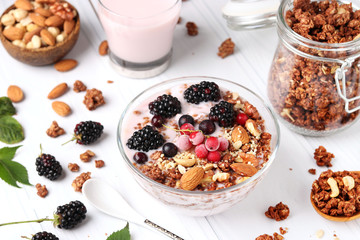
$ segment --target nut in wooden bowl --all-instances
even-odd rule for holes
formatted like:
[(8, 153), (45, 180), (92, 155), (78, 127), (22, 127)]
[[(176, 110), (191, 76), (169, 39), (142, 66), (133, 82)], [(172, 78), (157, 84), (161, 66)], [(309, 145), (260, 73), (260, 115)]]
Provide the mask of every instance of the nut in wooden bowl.
[(30, 65), (38, 66), (51, 64), (56, 62), (65, 56), (74, 46), (79, 36), (80, 30), (80, 19), (77, 11), (72, 5), (65, 1), (48, 1), (48, 3), (43, 1), (17, 0), (14, 5), (10, 6), (1, 16), (0, 31), (0, 39), (3, 45), (9, 54), (17, 60)]

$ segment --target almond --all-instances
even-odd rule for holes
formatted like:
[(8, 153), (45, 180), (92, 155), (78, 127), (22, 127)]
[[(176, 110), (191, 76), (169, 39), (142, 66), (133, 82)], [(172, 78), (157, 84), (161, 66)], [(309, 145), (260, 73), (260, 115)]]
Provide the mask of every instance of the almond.
[(33, 6), (30, 1), (26, 0), (16, 0), (14, 4), (16, 8), (22, 9), (28, 11), (32, 10), (33, 8)]
[(99, 45), (99, 54), (102, 56), (104, 56), (108, 54), (108, 42), (109, 41), (105, 40)]
[(260, 136), (261, 132), (259, 131), (257, 123), (253, 120), (252, 119), (248, 119), (245, 124), (246, 129), (254, 136), (258, 138)]
[(23, 92), (20, 87), (19, 87), (15, 85), (11, 85), (8, 87), (7, 94), (7, 95), (11, 101), (16, 103), (22, 101), (24, 96), (23, 93)]
[(41, 37), (44, 41), (44, 42), (50, 46), (54, 46), (56, 43), (56, 39), (48, 30), (44, 29), (40, 32)]
[(35, 13), (37, 13), (43, 16), (44, 17), (48, 18), (49, 17), (53, 15), (50, 10), (39, 7), (40, 8), (36, 8), (35, 11)]
[(31, 41), (31, 40), (34, 35), (38, 35), (39, 37), (41, 30), (44, 28), (40, 27), (30, 32), (26, 32), (24, 36), (24, 41), (26, 44)]
[(52, 103), (52, 107), (53, 109), (58, 115), (62, 116), (66, 116), (70, 114), (71, 113), (71, 109), (66, 103), (59, 101), (55, 101)]
[(19, 28), (10, 26), (11, 27), (6, 28), (3, 32), (4, 36), (8, 39), (12, 41), (17, 40), (21, 40), (23, 37), (25, 33), (25, 30), (23, 28)]
[(48, 95), (48, 99), (54, 99), (59, 97), (63, 95), (68, 89), (68, 85), (66, 83), (62, 83), (53, 88), (49, 94)]
[(243, 161), (241, 162), (247, 163), (251, 163), (252, 166), (257, 167), (259, 165), (259, 161), (254, 154), (250, 154), (242, 152), (239, 152), (239, 156)]
[(73, 20), (68, 21), (68, 20), (64, 22), (64, 32), (68, 35), (72, 32), (75, 25), (75, 21)]
[(254, 167), (251, 165), (243, 163), (234, 163), (230, 165), (230, 166), (235, 172), (245, 177), (250, 177), (254, 175), (258, 170)]
[(239, 125), (235, 127), (232, 132), (231, 137), (232, 142), (236, 143), (237, 142), (241, 142), (243, 144), (249, 143), (250, 139), (248, 134), (246, 130), (241, 126)]
[(61, 26), (64, 22), (64, 20), (60, 17), (56, 15), (54, 15), (50, 17), (45, 20), (45, 22), (46, 26), (53, 27), (57, 27)]
[(56, 63), (54, 66), (57, 71), (64, 72), (69, 71), (76, 67), (78, 63), (76, 60), (70, 59), (65, 59), (63, 60), (62, 60)]
[(45, 27), (45, 21), (46, 19), (42, 16), (36, 13), (29, 13), (29, 16), (32, 21), (37, 25), (43, 27)]
[(198, 184), (200, 184), (201, 181), (205, 173), (203, 168), (201, 167), (193, 167), (184, 174), (182, 176), (180, 180), (180, 187), (185, 190), (189, 190), (190, 191), (196, 188)]

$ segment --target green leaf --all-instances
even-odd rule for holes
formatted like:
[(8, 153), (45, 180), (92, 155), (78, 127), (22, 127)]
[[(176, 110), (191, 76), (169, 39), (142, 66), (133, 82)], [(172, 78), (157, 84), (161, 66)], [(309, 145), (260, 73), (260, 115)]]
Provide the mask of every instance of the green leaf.
[(113, 233), (106, 239), (109, 240), (130, 240), (131, 238), (129, 230), (129, 223), (127, 223), (127, 225), (121, 230)]
[(1, 116), (0, 119), (0, 141), (1, 141), (8, 144), (12, 144), (17, 143), (23, 140), (24, 140), (24, 135), (22, 126), (21, 126), (17, 120), (10, 116)]
[(14, 107), (12, 104), (11, 100), (7, 97), (1, 97), (0, 100), (0, 116), (7, 115), (13, 115), (17, 112), (16, 111)]
[(12, 160), (15, 155), (17, 149), (22, 146), (19, 146), (15, 147), (5, 147), (0, 149), (0, 178), (2, 179), (9, 184), (15, 187), (19, 187), (17, 183), (18, 182), (27, 185), (31, 185), (29, 182), (28, 178), (28, 174), (26, 168), (19, 163), (18, 163)]

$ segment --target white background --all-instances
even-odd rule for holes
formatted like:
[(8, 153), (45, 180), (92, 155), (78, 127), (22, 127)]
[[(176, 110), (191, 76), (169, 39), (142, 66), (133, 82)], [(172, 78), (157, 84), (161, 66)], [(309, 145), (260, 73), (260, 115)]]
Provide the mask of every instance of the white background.
[[(110, 66), (108, 58), (98, 56), (98, 46), (105, 36), (88, 2), (89, 1), (71, 1), (77, 8), (80, 14), (82, 23), (79, 41), (67, 57), (79, 60), (79, 67), (67, 73), (59, 73), (52, 66), (40, 67), (27, 66), (11, 58), (4, 49), (0, 46), (0, 96), (5, 96), (7, 87), (12, 84), (20, 86), (26, 95), (24, 101), (15, 105), (17, 112), (16, 119), (24, 126), (25, 138), (14, 159), (27, 167), (31, 184), (46, 184), (50, 194), (44, 199), (39, 198), (34, 187), (13, 188), (0, 180), (0, 222), (34, 219), (52, 215), (57, 206), (77, 199), (83, 201), (88, 209), (87, 219), (79, 226), (73, 230), (54, 229), (49, 222), (38, 224), (37, 223), (0, 227), (0, 239), (13, 240), (44, 230), (51, 231), (63, 240), (106, 239), (106, 235), (125, 226), (125, 222), (106, 215), (93, 208), (80, 193), (76, 193), (71, 186), (72, 180), (80, 173), (72, 173), (65, 168), (69, 162), (78, 162), (81, 168), (81, 172), (90, 171), (93, 177), (104, 179), (117, 189), (134, 208), (146, 217), (186, 239), (200, 240), (205, 239), (213, 240), (254, 239), (261, 234), (279, 232), (279, 227), (288, 228), (288, 233), (283, 236), (287, 239), (316, 239), (315, 232), (322, 228), (325, 232), (324, 239), (334, 239), (334, 232), (341, 240), (358, 239), (360, 235), (360, 220), (345, 223), (331, 222), (322, 218), (312, 209), (309, 198), (311, 184), (324, 168), (317, 167), (313, 158), (314, 149), (322, 145), (335, 154), (332, 170), (360, 170), (360, 159), (359, 122), (344, 132), (325, 138), (311, 138), (292, 133), (281, 124), (281, 145), (274, 163), (268, 175), (246, 199), (227, 211), (214, 216), (197, 218), (189, 217), (174, 212), (151, 197), (140, 188), (125, 167), (117, 147), (116, 138), (116, 128), (120, 115), (128, 102), (141, 91), (154, 84), (172, 78), (193, 75), (204, 75), (228, 79), (244, 85), (256, 92), (266, 99), (266, 88), (268, 72), (278, 40), (275, 28), (252, 31), (236, 32), (228, 29), (221, 15), (221, 7), (228, 1), (224, 0), (191, 0), (184, 2), (181, 14), (183, 22), (176, 27), (173, 60), (169, 69), (158, 77), (146, 80), (133, 80), (119, 76)], [(57, 84), (65, 82), (72, 87), (74, 81), (80, 79), (89, 87), (100, 89), (105, 97), (107, 104), (93, 111), (88, 111), (82, 102), (85, 93), (76, 93), (71, 90), (58, 100), (68, 103), (74, 112), (66, 118), (57, 116), (51, 109), (51, 101), (47, 99), (47, 94)], [(73, 143), (62, 146), (60, 144), (70, 139), (75, 124), (84, 120), (100, 121), (106, 129), (101, 141), (89, 147), (80, 146)], [(61, 163), (65, 171), (65, 176), (53, 182), (37, 175), (34, 162), (40, 151), (39, 146), (41, 142), (45, 153), (53, 154)], [(286, 220), (279, 222), (266, 218), (264, 213), (270, 205), (274, 205), (281, 201), (290, 207), (290, 215)], [(130, 224), (132, 239), (168, 239), (160, 234)], [(235, 54), (224, 59), (217, 57), (217, 47), (230, 36), (236, 44)], [(95, 159), (103, 159), (107, 165), (101, 169), (95, 169), (94, 162), (82, 163), (79, 159), (79, 154), (89, 148), (96, 153)], [(66, 130), (67, 134), (55, 139), (50, 138), (44, 133), (54, 119)], [(199, 35), (194, 37), (187, 36), (185, 25), (186, 21), (193, 21), (199, 26)], [(10, 0), (1, 0), (0, 5), (1, 12), (11, 4)], [(317, 176), (308, 174), (309, 168), (317, 168)], [(109, 84), (106, 80), (113, 80), (114, 84)], [(8, 146), (1, 143), (0, 147)]]

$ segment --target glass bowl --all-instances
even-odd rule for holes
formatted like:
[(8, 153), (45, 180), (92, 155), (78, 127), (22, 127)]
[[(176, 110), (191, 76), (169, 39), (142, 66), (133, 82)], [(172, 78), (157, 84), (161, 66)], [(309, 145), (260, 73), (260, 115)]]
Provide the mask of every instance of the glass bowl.
[[(168, 80), (153, 86), (143, 91), (130, 102), (122, 114), (118, 125), (117, 134), (117, 140), (119, 149), (124, 160), (129, 170), (142, 188), (151, 195), (166, 205), (171, 207), (179, 213), (194, 216), (206, 216), (216, 214), (226, 210), (246, 197), (265, 176), (269, 170), (274, 160), (279, 144), (280, 131), (278, 123), (273, 113), (268, 106), (260, 97), (250, 90), (236, 83), (222, 79), (210, 77), (183, 77), (175, 79)], [(270, 133), (272, 137), (270, 144), (272, 151), (268, 161), (255, 175), (240, 183), (230, 187), (212, 191), (188, 191), (167, 186), (157, 182), (149, 178), (133, 165), (132, 157), (127, 156), (126, 151), (126, 140), (124, 136), (127, 130), (126, 123), (133, 120), (129, 117), (131, 114), (141, 103), (158, 94), (162, 93), (174, 86), (185, 84), (189, 85), (202, 82), (200, 81), (211, 81), (217, 83), (221, 88), (230, 90), (237, 93), (243, 98), (256, 107), (265, 122), (266, 131)]]

